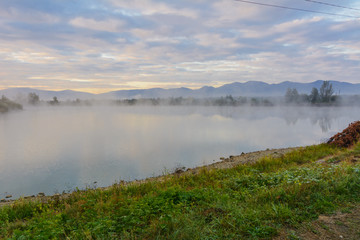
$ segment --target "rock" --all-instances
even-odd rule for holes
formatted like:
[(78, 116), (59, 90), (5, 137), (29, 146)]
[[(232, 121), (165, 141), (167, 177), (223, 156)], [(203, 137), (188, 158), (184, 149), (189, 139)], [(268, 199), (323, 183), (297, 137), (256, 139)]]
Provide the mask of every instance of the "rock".
[(52, 196), (52, 198), (53, 200), (58, 201), (60, 200), (61, 195), (58, 193)]
[(5, 199), (1, 199), (0, 202), (6, 202), (6, 200)]
[(46, 195), (42, 192), (41, 192), (39, 193), (38, 194), (39, 197), (44, 197)]
[(244, 155), (246, 153), (242, 152), (241, 155)]
[(182, 168), (177, 168), (175, 171), (176, 174), (179, 174), (184, 172), (184, 169)]
[(321, 164), (326, 162), (326, 160), (324, 159), (319, 159), (321, 160), (317, 160), (316, 163)]
[(12, 198), (12, 195), (8, 195), (4, 198)]
[(224, 157), (220, 157), (220, 161), (221, 159), (222, 161), (226, 159)]

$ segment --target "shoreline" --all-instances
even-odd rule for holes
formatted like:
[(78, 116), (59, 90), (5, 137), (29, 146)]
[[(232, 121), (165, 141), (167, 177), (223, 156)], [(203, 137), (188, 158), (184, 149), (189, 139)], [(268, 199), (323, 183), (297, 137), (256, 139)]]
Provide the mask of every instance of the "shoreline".
[[(298, 149), (303, 147), (290, 147), (286, 148), (282, 148), (261, 150), (252, 152), (244, 153), (239, 154), (241, 155), (230, 156), (227, 158), (221, 157), (220, 161), (209, 164), (196, 167), (192, 168), (176, 168), (174, 172), (163, 175), (156, 176), (143, 179), (142, 180), (124, 181), (105, 187), (98, 187), (94, 189), (105, 190), (110, 188), (115, 185), (120, 185), (127, 186), (145, 183), (151, 181), (164, 181), (167, 177), (172, 176), (180, 176), (186, 174), (198, 174), (201, 170), (206, 169), (208, 170), (213, 169), (223, 169), (232, 168), (242, 164), (249, 164), (254, 163), (263, 157), (268, 156), (276, 157), (280, 157), (285, 154), (294, 150)], [(47, 202), (48, 200), (61, 199), (69, 197), (73, 192), (69, 192), (71, 193), (66, 193), (50, 195), (46, 195), (41, 193), (35, 196), (26, 196), (15, 199), (0, 199), (0, 207), (7, 206), (20, 200), (27, 201), (34, 201)], [(80, 190), (81, 191), (85, 191), (88, 189)]]

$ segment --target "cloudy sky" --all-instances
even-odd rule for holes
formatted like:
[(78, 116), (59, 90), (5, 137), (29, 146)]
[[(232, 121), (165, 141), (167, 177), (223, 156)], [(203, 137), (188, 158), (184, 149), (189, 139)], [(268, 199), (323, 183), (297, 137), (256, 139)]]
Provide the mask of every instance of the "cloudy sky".
[[(360, 10), (334, 7), (304, 0), (251, 0), (255, 2), (337, 14), (333, 15), (296, 11), (253, 4), (231, 0), (31, 0), (0, 0), (0, 89), (12, 87), (31, 87), (41, 89), (57, 90), (70, 89), (98, 93), (121, 89), (133, 89), (159, 87), (168, 88), (181, 87), (198, 88), (205, 85), (218, 86), (231, 82), (262, 81), (269, 83), (277, 83), (285, 81), (310, 82), (320, 79), (344, 81), (360, 83)], [(360, 9), (360, 1), (352, 0), (318, 0), (327, 3)]]

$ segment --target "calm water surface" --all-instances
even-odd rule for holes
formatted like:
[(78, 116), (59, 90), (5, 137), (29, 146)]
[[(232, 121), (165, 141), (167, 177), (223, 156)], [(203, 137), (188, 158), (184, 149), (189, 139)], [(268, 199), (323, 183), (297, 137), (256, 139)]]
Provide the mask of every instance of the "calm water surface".
[(188, 168), (218, 161), (221, 157), (270, 148), (301, 146), (319, 143), (344, 128), (351, 122), (360, 119), (360, 108), (327, 108), (308, 107), (284, 108), (270, 107), (266, 108), (234, 107), (122, 107), (115, 106), (111, 107), (42, 107), (34, 108), (28, 107), (24, 110), (0, 115), (0, 199), (11, 193), (14, 198), (40, 193), (53, 194), (80, 188), (110, 185), (118, 181), (140, 179), (161, 174), (180, 166)]

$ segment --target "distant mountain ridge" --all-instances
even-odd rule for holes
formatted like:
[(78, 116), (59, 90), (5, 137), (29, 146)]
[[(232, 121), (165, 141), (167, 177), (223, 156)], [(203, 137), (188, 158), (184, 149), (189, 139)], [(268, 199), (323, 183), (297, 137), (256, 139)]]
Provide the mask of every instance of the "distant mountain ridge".
[[(310, 83), (306, 83), (292, 82), (288, 81), (276, 84), (270, 84), (258, 81), (251, 81), (243, 83), (236, 82), (217, 87), (205, 86), (199, 89), (179, 88), (175, 88), (167, 89), (159, 88), (128, 90), (121, 90), (100, 94), (94, 94), (69, 90), (59, 91), (51, 91), (28, 88), (12, 88), (0, 90), (0, 94), (12, 99), (25, 99), (30, 92), (36, 93), (43, 100), (50, 100), (55, 96), (60, 100), (91, 99), (119, 99), (142, 98), (159, 98), (182, 97), (192, 97), (196, 98), (217, 97), (229, 95), (235, 96), (256, 97), (267, 97), (284, 96), (288, 88), (296, 88), (300, 94), (304, 93), (309, 94), (314, 87), (319, 89), (323, 82), (321, 79)], [(346, 82), (330, 81), (336, 94), (339, 95), (353, 95), (360, 94), (360, 84), (354, 84)]]
[[(115, 98), (119, 99), (130, 98), (150, 98), (187, 97), (195, 97), (199, 98), (212, 97), (217, 97), (229, 95), (235, 96), (256, 97), (267, 97), (284, 96), (288, 88), (296, 88), (300, 94), (304, 93), (309, 94), (314, 87), (319, 89), (324, 81), (319, 80), (309, 83), (301, 83), (288, 81), (276, 84), (270, 84), (258, 81), (251, 81), (243, 83), (236, 82), (218, 87), (205, 86), (199, 89), (180, 88), (166, 89), (159, 88), (135, 90), (122, 90), (101, 94), (99, 95), (108, 98)], [(360, 94), (360, 84), (354, 84), (345, 82), (333, 81), (329, 81), (333, 86), (335, 94), (348, 95), (353, 95)]]
[(78, 98), (81, 99), (90, 99), (94, 98), (95, 94), (70, 90), (55, 91), (47, 90), (41, 90), (30, 88), (10, 88), (8, 89), (0, 90), (0, 95), (3, 95), (11, 99), (16, 99), (23, 100), (27, 99), (28, 94), (31, 93), (35, 93), (39, 96), (41, 100), (49, 100), (53, 98), (55, 96), (60, 100), (74, 100)]

